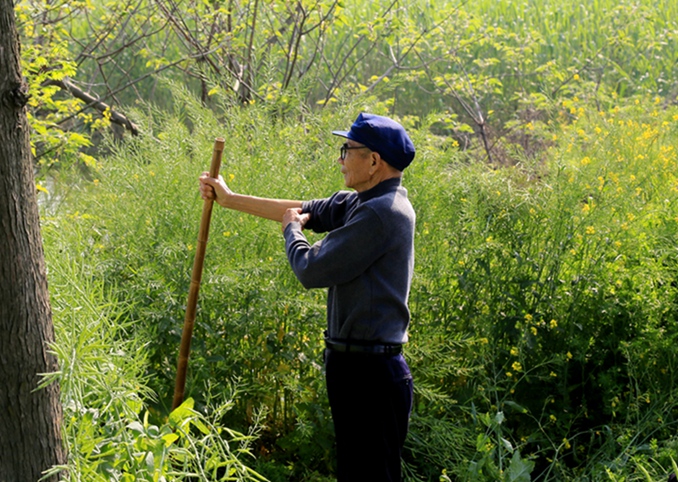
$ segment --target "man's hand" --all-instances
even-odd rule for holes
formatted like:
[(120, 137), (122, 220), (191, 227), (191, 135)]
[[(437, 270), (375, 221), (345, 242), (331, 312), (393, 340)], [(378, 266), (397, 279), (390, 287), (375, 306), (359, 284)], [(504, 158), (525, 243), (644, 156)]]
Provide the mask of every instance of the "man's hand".
[(223, 178), (221, 175), (217, 178), (210, 178), (208, 172), (203, 172), (199, 179), (200, 183), (200, 189), (201, 197), (205, 200), (213, 200), (225, 207), (227, 196), (234, 194), (225, 183)]
[(286, 229), (287, 225), (293, 222), (297, 222), (300, 223), (302, 230), (310, 217), (310, 213), (302, 213), (302, 208), (291, 208), (287, 209), (283, 217), (282, 224), (282, 228), (283, 232)]

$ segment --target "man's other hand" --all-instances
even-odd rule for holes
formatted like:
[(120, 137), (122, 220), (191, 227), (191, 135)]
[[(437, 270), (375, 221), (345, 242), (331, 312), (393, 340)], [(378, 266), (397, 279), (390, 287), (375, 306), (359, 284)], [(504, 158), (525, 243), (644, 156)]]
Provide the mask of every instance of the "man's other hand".
[(282, 226), (283, 232), (289, 224), (293, 222), (297, 222), (300, 223), (302, 230), (310, 217), (310, 213), (302, 213), (302, 208), (291, 208), (287, 209), (283, 217)]

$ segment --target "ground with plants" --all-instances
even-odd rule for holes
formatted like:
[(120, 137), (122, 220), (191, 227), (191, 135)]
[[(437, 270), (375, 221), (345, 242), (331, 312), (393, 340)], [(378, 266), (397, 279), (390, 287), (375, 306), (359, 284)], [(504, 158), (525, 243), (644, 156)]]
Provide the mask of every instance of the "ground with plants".
[[(404, 180), (417, 211), (417, 269), (411, 300), (413, 320), (407, 353), (417, 382), (416, 403), (406, 457), (408, 480), (530, 480), (637, 480), (656, 480), (672, 469), (675, 458), (676, 266), (678, 109), (662, 109), (652, 99), (609, 111), (583, 110), (575, 121), (563, 127), (545, 160), (499, 169), (468, 160), (443, 137), (432, 135), (433, 116), (410, 128), (419, 153)], [(177, 461), (217, 471), (234, 456), (271, 480), (322, 480), (332, 472), (332, 427), (324, 395), (321, 362), (324, 291), (304, 291), (287, 267), (278, 225), (222, 210), (214, 212), (187, 389), (196, 409), (179, 422), (167, 416), (201, 206), (196, 179), (208, 161), (214, 134), (227, 131), (223, 174), (233, 189), (259, 195), (314, 198), (341, 188), (330, 130), (348, 123), (359, 105), (285, 122), (272, 120), (262, 108), (234, 109), (221, 119), (186, 96), (181, 113), (146, 118), (153, 133), (120, 146), (116, 145), (90, 183), (61, 181), (43, 218), (62, 377), (72, 458), (95, 472), (135, 466), (137, 458), (150, 452), (136, 470), (171, 474)], [(181, 439), (171, 429), (175, 423), (193, 424)], [(177, 117), (191, 119), (191, 131)], [(112, 446), (125, 442), (128, 454)]]
[[(233, 190), (260, 196), (309, 199), (328, 195), (343, 187), (336, 160), (340, 142), (330, 131), (347, 127), (361, 110), (397, 117), (408, 128), (418, 152), (403, 181), (417, 213), (415, 277), (410, 302), (412, 321), (406, 354), (415, 378), (415, 404), (404, 462), (406, 481), (658, 481), (678, 470), (678, 390), (674, 379), (678, 360), (678, 107), (675, 102), (676, 25), (667, 20), (674, 4), (631, 2), (572, 7), (553, 0), (540, 9), (528, 2), (474, 7), (413, 3), (411, 13), (398, 4), (384, 24), (364, 25), (366, 40), (402, 53), (410, 44), (422, 63), (374, 86), (367, 81), (389, 67), (364, 50), (370, 69), (320, 96), (315, 88), (332, 82), (300, 83), (293, 89), (262, 80), (260, 93), (245, 103), (215, 83), (207, 100), (189, 83), (167, 76), (158, 85), (162, 98), (130, 103), (129, 114), (141, 128), (138, 136), (111, 135), (106, 114), (70, 149), (47, 151), (70, 142), (50, 131), (49, 105), (35, 106), (43, 235), (61, 371), (48, 376), (61, 383), (69, 461), (64, 480), (210, 480), (333, 481), (333, 436), (322, 371), (322, 335), (325, 319), (325, 291), (303, 289), (289, 269), (278, 224), (217, 208), (213, 213), (184, 405), (171, 413), (169, 409), (201, 209), (197, 178), (208, 166), (214, 137), (226, 138), (222, 174)], [(458, 47), (451, 65), (424, 68), (454, 45)], [(367, 7), (347, 2), (337, 27)], [(430, 33), (452, 18), (457, 29)], [(339, 46), (328, 41), (327, 58)], [(267, 76), (278, 72), (271, 60)]]

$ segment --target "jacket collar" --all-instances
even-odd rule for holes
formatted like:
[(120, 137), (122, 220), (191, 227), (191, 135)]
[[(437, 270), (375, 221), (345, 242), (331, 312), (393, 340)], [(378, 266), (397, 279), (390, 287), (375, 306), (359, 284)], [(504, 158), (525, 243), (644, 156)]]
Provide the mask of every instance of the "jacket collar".
[(381, 182), (372, 188), (368, 190), (358, 193), (358, 196), (361, 202), (364, 202), (374, 198), (396, 190), (401, 184), (402, 178), (400, 177), (394, 177)]

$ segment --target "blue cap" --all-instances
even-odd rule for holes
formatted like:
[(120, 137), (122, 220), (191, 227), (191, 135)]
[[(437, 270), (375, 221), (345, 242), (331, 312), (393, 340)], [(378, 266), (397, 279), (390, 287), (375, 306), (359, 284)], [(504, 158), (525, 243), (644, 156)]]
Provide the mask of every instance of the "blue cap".
[(361, 113), (348, 131), (332, 131), (333, 134), (353, 140), (366, 146), (372, 150), (378, 152), (382, 158), (390, 165), (402, 171), (411, 163), (415, 155), (414, 145), (403, 127), (397, 122), (387, 117), (365, 113)]

